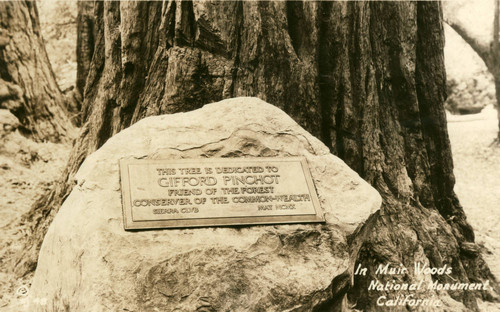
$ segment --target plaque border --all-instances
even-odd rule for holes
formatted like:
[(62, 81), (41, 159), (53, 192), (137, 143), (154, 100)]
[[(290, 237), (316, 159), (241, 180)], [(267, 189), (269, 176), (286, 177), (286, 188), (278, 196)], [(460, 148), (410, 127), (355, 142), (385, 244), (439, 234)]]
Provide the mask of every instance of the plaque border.
[[(303, 214), (271, 216), (247, 216), (213, 217), (182, 219), (158, 220), (149, 220), (133, 221), (132, 216), (132, 212), (130, 184), (129, 164), (140, 164), (144, 162), (163, 164), (167, 161), (171, 163), (194, 163), (198, 159), (143, 159), (133, 157), (119, 159), (121, 198), (122, 205), (123, 225), (125, 230), (156, 229), (170, 229), (224, 226), (261, 225), (283, 224), (306, 223), (325, 223), (324, 214), (317, 195), (317, 191), (312, 178), (307, 161), (305, 157), (284, 157), (278, 160), (273, 157), (235, 158), (237, 162), (245, 162), (268, 161), (272, 162), (285, 161), (299, 161), (306, 181), (315, 213), (313, 214)], [(210, 163), (227, 162), (230, 158), (204, 158), (203, 163)]]

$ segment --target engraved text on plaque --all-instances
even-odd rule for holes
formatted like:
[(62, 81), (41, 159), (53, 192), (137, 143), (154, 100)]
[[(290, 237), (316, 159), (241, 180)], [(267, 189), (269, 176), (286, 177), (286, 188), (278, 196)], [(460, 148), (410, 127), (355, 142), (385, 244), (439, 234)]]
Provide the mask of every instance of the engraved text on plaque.
[(178, 160), (151, 160), (121, 159), (120, 165), (123, 211), (125, 229), (165, 228), (230, 225), (324, 222), (323, 216), (309, 170), (305, 158), (291, 157), (287, 158), (221, 158)]

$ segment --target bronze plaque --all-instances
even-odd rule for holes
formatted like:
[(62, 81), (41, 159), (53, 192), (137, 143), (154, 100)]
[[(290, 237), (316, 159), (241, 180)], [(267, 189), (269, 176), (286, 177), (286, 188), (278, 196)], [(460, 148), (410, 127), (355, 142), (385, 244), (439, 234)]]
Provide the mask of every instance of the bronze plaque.
[(168, 160), (148, 160), (126, 159), (120, 160), (120, 167), (124, 225), (125, 229), (168, 228), (233, 225), (325, 222), (305, 158), (291, 157), (289, 158), (224, 158)]

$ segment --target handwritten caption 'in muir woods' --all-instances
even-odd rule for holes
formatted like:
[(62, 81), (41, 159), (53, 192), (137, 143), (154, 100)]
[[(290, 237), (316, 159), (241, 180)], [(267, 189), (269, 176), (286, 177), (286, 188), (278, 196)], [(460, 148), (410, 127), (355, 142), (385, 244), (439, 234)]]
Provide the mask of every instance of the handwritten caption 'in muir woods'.
[[(426, 264), (415, 262), (411, 273), (409, 268), (407, 268), (401, 264), (398, 266), (392, 266), (389, 264), (379, 264), (374, 273), (374, 276), (390, 276), (394, 278), (390, 281), (381, 282), (377, 278), (370, 280), (368, 287), (368, 291), (375, 291), (383, 293), (377, 299), (376, 304), (379, 306), (393, 307), (398, 306), (423, 306), (438, 307), (442, 306), (441, 300), (435, 297), (427, 298), (416, 298), (416, 293), (427, 291), (451, 291), (460, 290), (465, 291), (492, 290), (488, 280), (481, 283), (460, 282), (456, 280), (451, 276), (453, 272), (452, 267), (446, 264), (441, 267), (430, 267)], [(367, 276), (369, 270), (363, 267), (359, 264), (355, 270), (354, 275)], [(401, 281), (396, 279), (413, 274), (415, 282), (411, 283)], [(447, 276), (451, 282), (441, 282), (436, 278), (439, 276)], [(386, 295), (390, 292), (394, 292), (398, 294), (393, 297)], [(406, 295), (400, 294), (401, 291), (410, 293)], [(432, 278), (426, 278), (427, 275)]]
[[(127, 222), (127, 215), (132, 222), (163, 220), (182, 220), (213, 219), (200, 224), (193, 225), (218, 225), (221, 218), (302, 216), (313, 216), (310, 222), (321, 221), (317, 215), (318, 202), (305, 160), (301, 158), (289, 158), (271, 159), (207, 159), (196, 161), (191, 160), (161, 161), (129, 161), (120, 165), (122, 176), (122, 191), (125, 208), (129, 208), (124, 214)], [(237, 224), (252, 224), (254, 220), (232, 219)], [(184, 221), (165, 225), (190, 226)], [(288, 221), (282, 218), (277, 220), (283, 223)], [(223, 224), (232, 224), (229, 220)], [(269, 218), (266, 223), (272, 223)]]

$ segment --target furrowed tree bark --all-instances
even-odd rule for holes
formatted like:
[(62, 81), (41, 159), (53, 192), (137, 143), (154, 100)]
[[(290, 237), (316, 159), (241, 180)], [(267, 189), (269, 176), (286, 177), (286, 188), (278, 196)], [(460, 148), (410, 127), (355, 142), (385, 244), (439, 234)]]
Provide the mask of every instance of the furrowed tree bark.
[(23, 133), (38, 141), (48, 141), (57, 142), (70, 140), (74, 134), (73, 126), (68, 118), (65, 106), (65, 99), (58, 87), (50, 64), (48, 59), (41, 34), (38, 13), (35, 2), (29, 1), (13, 1), (9, 2), (0, 2), (0, 108), (8, 109), (21, 121)]
[[(446, 96), (443, 44), (442, 11), (440, 2), (224, 2), (214, 1), (198, 2), (176, 1), (152, 2), (127, 2), (96, 2), (94, 54), (86, 82), (83, 106), (84, 126), (62, 178), (53, 190), (38, 200), (24, 219), (27, 227), (26, 252), (20, 256), (16, 268), (19, 275), (34, 270), (41, 241), (54, 215), (74, 185), (73, 177), (81, 162), (114, 134), (147, 116), (193, 110), (207, 103), (237, 96), (256, 96), (283, 109), (306, 129), (330, 146), (331, 150), (377, 189), (384, 199), (383, 207), (350, 240), (351, 244), (362, 244), (356, 262), (368, 267), (369, 276), (356, 276), (353, 285), (336, 289), (336, 296), (348, 295), (357, 308), (369, 311), (388, 311), (386, 307), (377, 306), (375, 292), (367, 292), (367, 286), (379, 264), (403, 265), (411, 269), (415, 260), (437, 267), (446, 263), (454, 268), (451, 277), (436, 277), (442, 282), (454, 279), (469, 283), (493, 278), (474, 243), (474, 234), (453, 191), (454, 182), (453, 167), (443, 104)], [(492, 300), (493, 293), (455, 291), (447, 294), (471, 310), (477, 310), (476, 297)], [(424, 299), (437, 294), (426, 291), (415, 296)], [(404, 277), (406, 282), (415, 281), (416, 277), (411, 273)], [(394, 277), (376, 276), (382, 283)]]
[(94, 20), (94, 3), (90, 1), (78, 1), (77, 4), (78, 13), (77, 18), (77, 46), (76, 50), (77, 56), (77, 76), (76, 87), (79, 93), (83, 95), (86, 80), (90, 67), (94, 50), (95, 31)]

